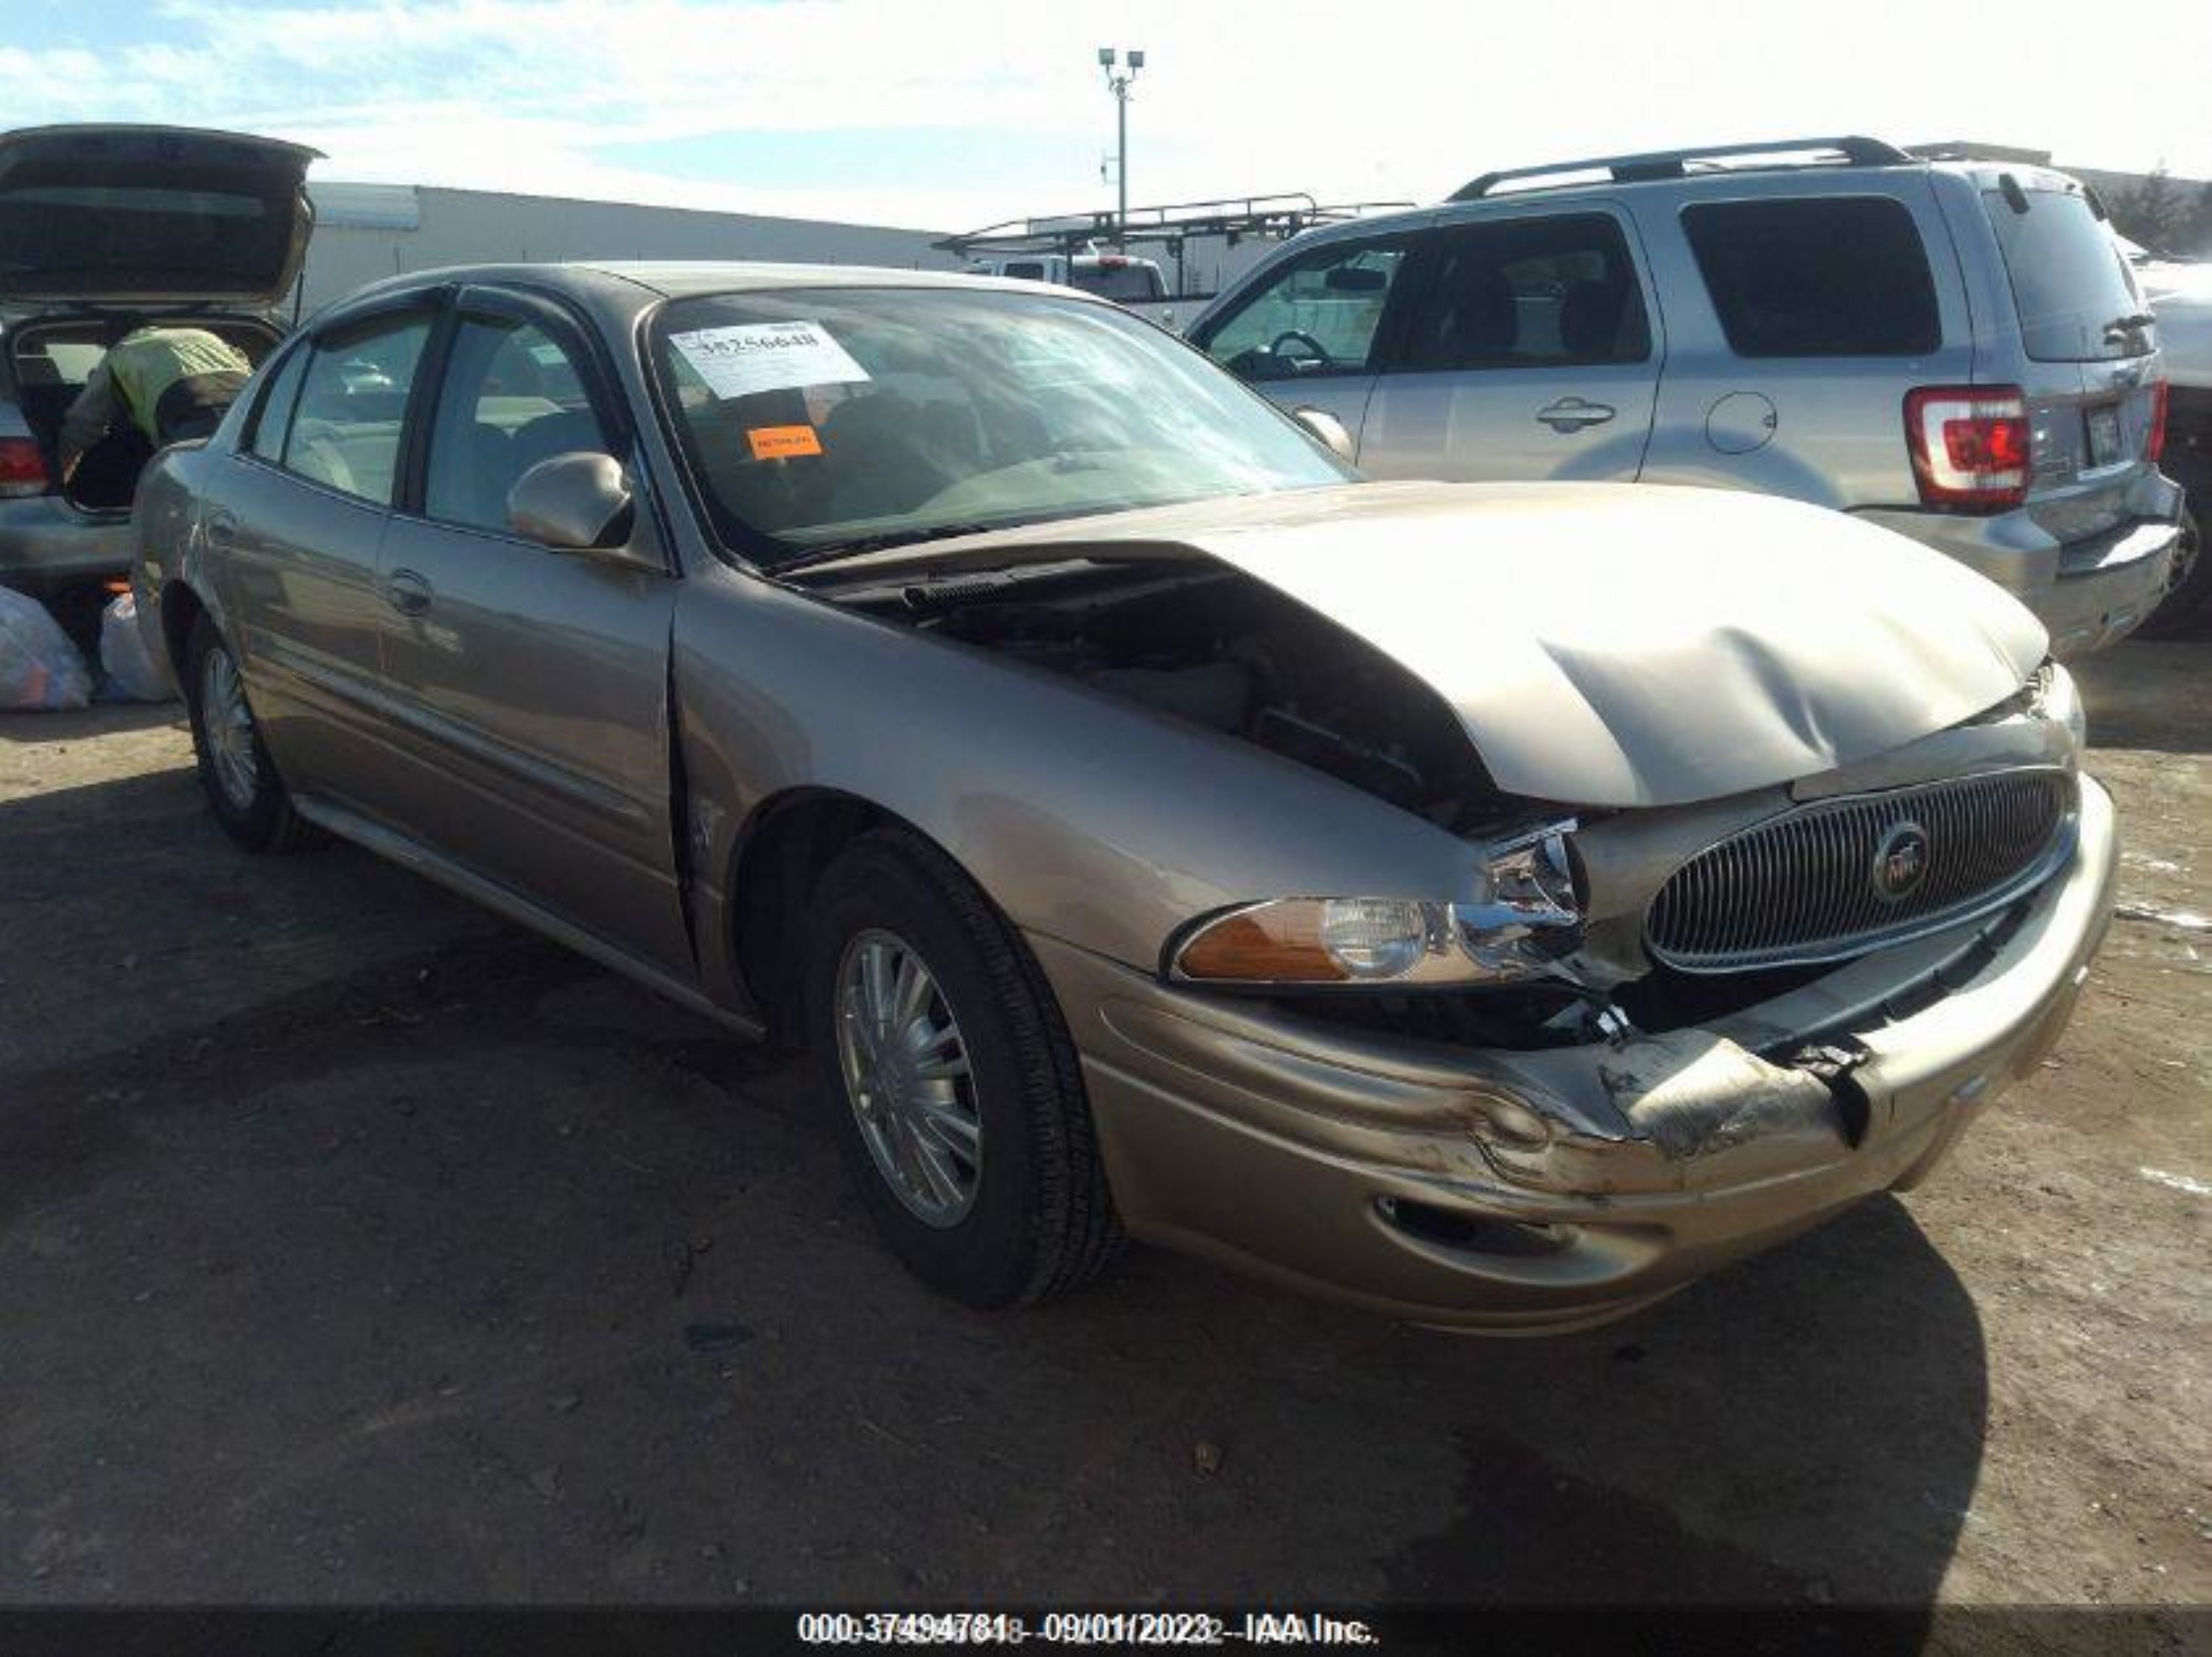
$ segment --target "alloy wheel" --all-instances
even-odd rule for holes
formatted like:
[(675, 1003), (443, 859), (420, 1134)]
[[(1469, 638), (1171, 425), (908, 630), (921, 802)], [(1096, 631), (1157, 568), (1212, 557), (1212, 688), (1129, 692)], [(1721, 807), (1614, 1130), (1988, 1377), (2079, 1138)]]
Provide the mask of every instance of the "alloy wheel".
[(836, 1044), (846, 1096), (872, 1162), (900, 1202), (922, 1223), (939, 1229), (957, 1225), (972, 1209), (979, 1189), (983, 1145), (968, 1049), (957, 1020), (935, 976), (914, 947), (895, 932), (872, 928), (854, 935), (843, 951), (836, 980)]
[(200, 720), (211, 767), (227, 802), (241, 812), (252, 810), (259, 787), (259, 768), (252, 717), (235, 663), (226, 650), (219, 647), (206, 652), (201, 671)]

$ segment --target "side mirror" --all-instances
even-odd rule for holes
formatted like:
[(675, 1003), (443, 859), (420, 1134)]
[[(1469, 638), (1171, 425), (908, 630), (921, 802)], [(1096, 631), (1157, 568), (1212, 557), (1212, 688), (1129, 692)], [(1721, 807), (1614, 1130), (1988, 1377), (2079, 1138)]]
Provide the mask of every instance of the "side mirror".
[(514, 531), (547, 547), (562, 551), (611, 550), (626, 539), (633, 513), (633, 498), (618, 461), (604, 452), (574, 452), (553, 456), (532, 466), (513, 484), (507, 499), (507, 523)]
[(1349, 464), (1356, 459), (1356, 447), (1349, 431), (1336, 416), (1326, 410), (1312, 407), (1301, 407), (1292, 410), (1292, 417), (1328, 449)]

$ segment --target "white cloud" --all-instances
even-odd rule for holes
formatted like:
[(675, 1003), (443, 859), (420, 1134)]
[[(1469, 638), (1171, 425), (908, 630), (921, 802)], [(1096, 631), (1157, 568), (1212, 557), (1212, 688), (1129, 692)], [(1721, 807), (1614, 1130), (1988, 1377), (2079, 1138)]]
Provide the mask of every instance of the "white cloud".
[[(2178, 83), (2162, 94), (2083, 72), (2065, 43), (2099, 27), (2074, 0), (2016, 3), (1998, 30), (1985, 12), (1872, 0), (1843, 10), (1796, 0), (1585, 0), (1573, 8), (1475, 6), (1464, 0), (1281, 0), (1227, 6), (1182, 0), (800, 0), (761, 6), (724, 0), (468, 0), (252, 7), (219, 0), (173, 0), (158, 8), (159, 35), (104, 57), (70, 40), (66, 17), (46, 27), (56, 45), (0, 48), (13, 119), (175, 119), (276, 132), (326, 150), (319, 174), (953, 226), (1106, 203), (1091, 159), (1111, 147), (1114, 116), (1092, 57), (1097, 45), (1143, 46), (1152, 55), (1133, 106), (1132, 199), (1146, 202), (1304, 188), (1325, 198), (1433, 198), (1485, 167), (1583, 153), (1806, 131), (1866, 130), (1905, 140), (1966, 137), (2050, 148), (2080, 163), (2212, 174), (2212, 127)], [(733, 154), (755, 132), (814, 135), (850, 168), (826, 183), (684, 177), (638, 162), (639, 146), (723, 140)], [(897, 141), (842, 137), (935, 128), (1000, 134), (1006, 157), (1048, 151), (1068, 158), (1064, 180), (1037, 184), (1030, 167), (915, 180), (901, 175)], [(2157, 50), (2167, 63), (2212, 60), (2212, 8), (2162, 25)]]

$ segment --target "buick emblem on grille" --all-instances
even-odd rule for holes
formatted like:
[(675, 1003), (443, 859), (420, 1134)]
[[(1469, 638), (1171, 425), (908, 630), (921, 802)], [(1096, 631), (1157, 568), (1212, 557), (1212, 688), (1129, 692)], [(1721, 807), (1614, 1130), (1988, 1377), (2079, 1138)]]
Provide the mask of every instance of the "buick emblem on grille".
[(1901, 788), (1815, 800), (1751, 823), (1697, 853), (1667, 877), (1647, 912), (1645, 940), (1655, 959), (1686, 972), (1717, 973), (1844, 959), (1990, 912), (2047, 877), (2073, 850), (2076, 780), (2061, 767), (2029, 766), (1948, 778)]
[(1875, 893), (1884, 901), (1893, 902), (1907, 897), (1921, 885), (1928, 871), (1930, 848), (1927, 833), (1918, 823), (1908, 819), (1895, 823), (1883, 835), (1877, 847), (1870, 875)]

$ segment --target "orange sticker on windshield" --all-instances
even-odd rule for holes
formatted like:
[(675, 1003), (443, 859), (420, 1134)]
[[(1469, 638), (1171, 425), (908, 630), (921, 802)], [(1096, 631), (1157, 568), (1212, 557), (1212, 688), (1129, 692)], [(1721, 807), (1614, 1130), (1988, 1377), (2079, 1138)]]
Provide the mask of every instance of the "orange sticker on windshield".
[(752, 458), (757, 460), (779, 459), (805, 456), (820, 456), (823, 452), (817, 432), (810, 424), (750, 428), (747, 434)]

